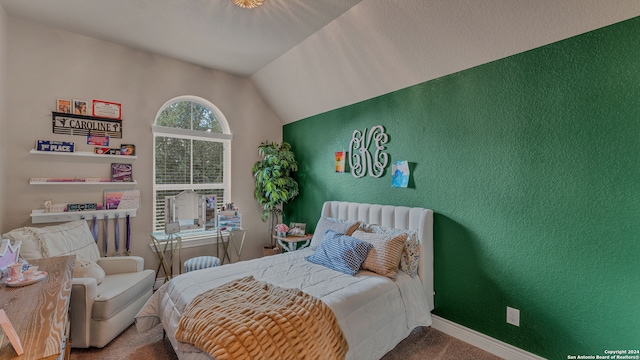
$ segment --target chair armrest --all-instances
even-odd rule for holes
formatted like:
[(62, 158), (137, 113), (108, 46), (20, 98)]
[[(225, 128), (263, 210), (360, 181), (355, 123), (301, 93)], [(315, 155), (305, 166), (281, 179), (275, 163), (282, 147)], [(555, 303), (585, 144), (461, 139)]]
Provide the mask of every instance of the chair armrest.
[(144, 258), (137, 256), (124, 256), (120, 257), (113, 257), (101, 258), (97, 260), (97, 264), (104, 270), (106, 275), (125, 273), (138, 272), (144, 270)]
[(97, 281), (93, 278), (74, 278), (72, 281), (72, 289), (70, 299), (71, 336), (74, 346), (79, 347), (88, 347), (90, 340), (90, 324), (92, 316), (92, 310), (94, 301), (97, 296)]

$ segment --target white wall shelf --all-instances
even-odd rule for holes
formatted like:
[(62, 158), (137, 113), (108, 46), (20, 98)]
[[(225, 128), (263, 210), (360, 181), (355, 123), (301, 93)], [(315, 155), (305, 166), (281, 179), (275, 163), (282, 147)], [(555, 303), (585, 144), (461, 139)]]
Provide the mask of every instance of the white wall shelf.
[(89, 181), (91, 182), (81, 181), (64, 181), (60, 182), (46, 181), (36, 181), (30, 180), (28, 184), (35, 185), (92, 185), (115, 186), (119, 186), (136, 185), (137, 183), (136, 181), (128, 182), (95, 182)]
[(31, 148), (30, 152), (31, 154), (44, 155), (66, 156), (77, 157), (86, 157), (103, 158), (123, 160), (130, 160), (137, 159), (137, 155), (117, 155), (97, 154), (90, 152), (85, 151), (65, 152), (43, 151), (39, 151)]
[(79, 220), (91, 220), (95, 215), (98, 220), (103, 220), (105, 215), (107, 215), (109, 219), (114, 219), (118, 213), (119, 218), (124, 218), (128, 215), (131, 217), (136, 217), (137, 209), (102, 210), (79, 211), (75, 212), (51, 212), (47, 213), (43, 209), (39, 210), (32, 210), (31, 214), (30, 214), (33, 224), (42, 223), (61, 222), (65, 222)]

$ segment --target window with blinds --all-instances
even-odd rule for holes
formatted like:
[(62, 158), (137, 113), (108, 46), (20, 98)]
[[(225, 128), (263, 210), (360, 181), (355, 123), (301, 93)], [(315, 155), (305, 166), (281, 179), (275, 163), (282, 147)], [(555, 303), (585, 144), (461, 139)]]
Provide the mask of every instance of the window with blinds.
[(201, 195), (216, 195), (217, 207), (229, 201), (230, 187), (230, 148), (231, 136), (227, 122), (222, 113), (214, 105), (203, 99), (191, 96), (187, 96), (174, 99), (166, 103), (157, 114), (154, 129), (154, 230), (163, 230), (165, 223), (165, 197), (175, 195), (185, 190), (192, 190)]

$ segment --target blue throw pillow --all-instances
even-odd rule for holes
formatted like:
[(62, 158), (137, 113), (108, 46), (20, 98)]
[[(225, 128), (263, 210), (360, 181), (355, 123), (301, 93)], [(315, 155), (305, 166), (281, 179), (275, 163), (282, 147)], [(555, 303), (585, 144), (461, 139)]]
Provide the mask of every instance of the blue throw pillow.
[(310, 262), (328, 267), (346, 274), (355, 275), (359, 270), (362, 263), (363, 263), (372, 247), (371, 243), (360, 240), (344, 234), (339, 234), (334, 231), (329, 229), (324, 234), (322, 241), (314, 253), (306, 258)]

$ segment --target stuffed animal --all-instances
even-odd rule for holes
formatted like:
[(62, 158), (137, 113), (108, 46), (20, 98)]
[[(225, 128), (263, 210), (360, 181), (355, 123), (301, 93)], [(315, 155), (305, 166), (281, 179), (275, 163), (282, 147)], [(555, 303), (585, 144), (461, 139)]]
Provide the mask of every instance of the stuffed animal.
[(49, 213), (52, 205), (52, 201), (50, 198), (49, 200), (45, 200), (44, 203), (45, 213)]
[(104, 280), (105, 274), (103, 269), (93, 261), (82, 260), (76, 259), (73, 276), (75, 278), (92, 278), (96, 279), (98, 285)]

